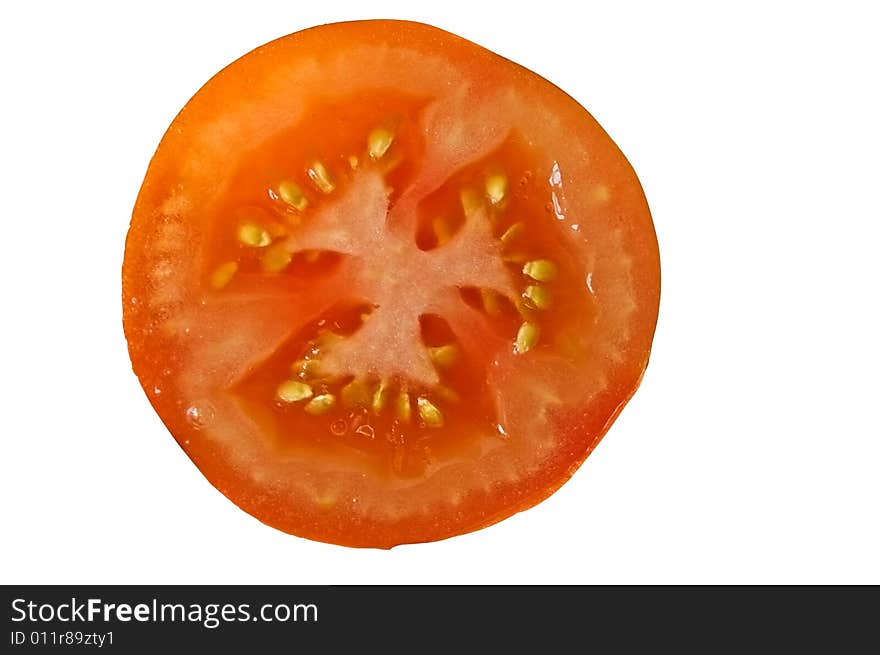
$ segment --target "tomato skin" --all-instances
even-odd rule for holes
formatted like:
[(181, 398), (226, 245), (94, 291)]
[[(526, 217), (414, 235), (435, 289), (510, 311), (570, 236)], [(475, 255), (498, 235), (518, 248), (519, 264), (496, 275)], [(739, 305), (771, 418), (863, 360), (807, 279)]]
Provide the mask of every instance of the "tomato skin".
[[(238, 506), (270, 526), (305, 538), (348, 546), (388, 548), (399, 544), (437, 540), (483, 528), (540, 502), (561, 486), (590, 454), (639, 385), (648, 362), (659, 305), (660, 275), (659, 253), (649, 209), (634, 171), (610, 138), (580, 104), (541, 77), (462, 38), (419, 23), (379, 20), (332, 24), (305, 30), (261, 46), (218, 73), (189, 101), (166, 132), (152, 160), (135, 205), (123, 265), (123, 324), (134, 369), (148, 398), (172, 435), (208, 480)], [(334, 474), (298, 466), (283, 470), (264, 446), (237, 446), (234, 439), (206, 427), (219, 416), (238, 412), (230, 400), (194, 398), (181, 390), (193, 375), (189, 367), (194, 352), (213, 352), (205, 373), (219, 380), (240, 364), (234, 348), (210, 350), (211, 331), (193, 323), (190, 333), (169, 335), (167, 327), (200, 303), (206, 226), (199, 221), (217, 201), (227, 176), (226, 163), (308, 112), (311, 88), (293, 94), (298, 86), (284, 81), (293, 71), (328, 80), (321, 93), (346, 95), (350, 77), (332, 70), (337, 53), (371, 53), (359, 74), (366, 85), (373, 77), (389, 79), (381, 58), (394, 59), (394, 85), (423, 94), (439, 93), (448, 78), (467, 80), (466, 107), (487, 107), (487, 118), (506, 88), (525, 98), (540, 99), (539, 119), (527, 126), (548, 143), (537, 156), (545, 171), (558, 159), (573, 180), (604, 176), (613, 195), (612, 210), (598, 210), (596, 224), (602, 228), (589, 245), (597, 301), (601, 309), (597, 331), (617, 348), (604, 391), (570, 402), (547, 416), (546, 429), (556, 441), (538, 466), (501, 475), (454, 493), (461, 477), (480, 477), (451, 467), (434, 473), (430, 482), (413, 484), (421, 511), (373, 512), (378, 501), (358, 486), (333, 485)], [(236, 319), (205, 314), (203, 325), (237, 326), (274, 343), (301, 317), (297, 308), (278, 308), (270, 318), (250, 311), (247, 299), (235, 306)], [(323, 286), (298, 288), (316, 316), (342, 282), (332, 278)], [(567, 200), (572, 214), (587, 214), (591, 199), (570, 187)], [(566, 232), (564, 247), (581, 257), (588, 247), (580, 233)], [(259, 441), (257, 424), (243, 421), (235, 439)], [(285, 474), (315, 481), (310, 491), (287, 482)], [(617, 308), (617, 297), (624, 284), (630, 296), (625, 310)], [(625, 276), (617, 271), (614, 257), (625, 256), (630, 262)], [(505, 384), (515, 374), (496, 370), (494, 379)], [(614, 255), (603, 260), (603, 246)], [(528, 119), (511, 114), (513, 122)]]

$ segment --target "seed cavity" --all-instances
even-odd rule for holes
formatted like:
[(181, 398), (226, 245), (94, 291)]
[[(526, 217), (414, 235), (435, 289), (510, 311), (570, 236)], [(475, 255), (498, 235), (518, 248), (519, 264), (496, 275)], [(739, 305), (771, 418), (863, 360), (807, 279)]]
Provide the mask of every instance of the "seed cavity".
[(507, 189), (507, 178), (502, 174), (490, 175), (486, 180), (485, 187), (487, 197), (492, 205), (497, 205), (504, 199)]
[(304, 411), (312, 415), (321, 415), (327, 413), (335, 407), (336, 403), (336, 397), (332, 394), (327, 393), (316, 396), (305, 405)]
[(308, 201), (299, 185), (291, 181), (283, 181), (278, 188), (278, 194), (283, 201), (298, 211), (304, 211), (308, 204)]
[(238, 270), (239, 266), (237, 262), (233, 261), (228, 261), (215, 269), (210, 278), (210, 283), (213, 288), (218, 290), (223, 288), (228, 285)]
[(446, 369), (454, 365), (459, 356), (459, 349), (454, 345), (448, 344), (441, 346), (428, 348), (429, 356), (436, 367)]
[(558, 271), (556, 264), (552, 261), (547, 259), (540, 259), (527, 262), (523, 267), (522, 272), (533, 279), (540, 282), (546, 282), (551, 281), (556, 278)]
[(285, 403), (295, 403), (312, 397), (313, 393), (311, 386), (300, 381), (296, 380), (287, 380), (278, 387), (276, 394), (277, 399)]
[(549, 308), (552, 303), (552, 295), (548, 288), (540, 285), (528, 285), (522, 294), (526, 303), (537, 309), (544, 310)]
[(440, 410), (428, 399), (422, 396), (417, 398), (417, 408), (419, 416), (426, 426), (433, 428), (438, 428), (443, 426), (444, 422), (443, 416)]
[(410, 394), (402, 390), (397, 397), (395, 403), (395, 412), (397, 417), (402, 421), (409, 422), (412, 416)]
[(247, 246), (261, 248), (270, 245), (272, 239), (268, 232), (260, 226), (250, 223), (246, 223), (239, 226), (237, 236), (240, 243)]
[(515, 344), (515, 352), (520, 354), (528, 351), (535, 347), (538, 341), (540, 332), (539, 328), (535, 323), (529, 322), (524, 322), (520, 327), (517, 334)]
[(389, 130), (379, 127), (371, 131), (368, 137), (368, 148), (370, 159), (377, 160), (382, 158), (388, 150), (393, 142), (394, 136)]
[(316, 188), (324, 194), (328, 194), (334, 191), (335, 185), (331, 179), (325, 166), (319, 161), (314, 161), (307, 171), (308, 177)]

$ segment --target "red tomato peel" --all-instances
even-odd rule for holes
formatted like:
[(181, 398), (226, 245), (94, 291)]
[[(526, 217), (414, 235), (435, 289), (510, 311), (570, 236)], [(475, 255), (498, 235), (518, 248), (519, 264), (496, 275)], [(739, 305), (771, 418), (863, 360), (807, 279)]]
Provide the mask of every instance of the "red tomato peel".
[(134, 370), (163, 423), (210, 482), (240, 507), (271, 526), (299, 536), (348, 546), (379, 547), (441, 539), (490, 525), (549, 496), (580, 466), (637, 388), (648, 361), (659, 304), (659, 254), (650, 214), (636, 174), (610, 138), (579, 104), (545, 79), (470, 42), (424, 24), (384, 20), (331, 24), (296, 33), (255, 49), (217, 74), (188, 102), (167, 131), (150, 164), (133, 213), (123, 264), (123, 321)]

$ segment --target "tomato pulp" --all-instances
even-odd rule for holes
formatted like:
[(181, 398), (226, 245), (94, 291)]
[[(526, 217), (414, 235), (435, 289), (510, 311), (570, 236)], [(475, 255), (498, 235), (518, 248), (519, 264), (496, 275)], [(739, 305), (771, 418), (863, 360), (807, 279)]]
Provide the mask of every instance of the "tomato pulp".
[(545, 79), (470, 42), (425, 24), (380, 20), (324, 25), (278, 39), (247, 54), (213, 77), (178, 114), (154, 155), (135, 206), (123, 264), (123, 322), (135, 373), (166, 426), (209, 481), (239, 506), (270, 526), (304, 537), (351, 546), (383, 547), (434, 540), (484, 527), (542, 500), (567, 480), (595, 446), (639, 384), (649, 356), (659, 303), (659, 257), (651, 216), (635, 173), (611, 139), (580, 105)]

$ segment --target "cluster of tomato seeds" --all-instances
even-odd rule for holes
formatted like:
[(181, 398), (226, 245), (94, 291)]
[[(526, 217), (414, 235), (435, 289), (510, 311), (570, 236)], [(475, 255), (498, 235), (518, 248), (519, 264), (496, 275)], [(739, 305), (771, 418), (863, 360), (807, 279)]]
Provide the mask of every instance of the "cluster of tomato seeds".
[[(287, 372), (276, 383), (273, 401), (285, 412), (297, 409), (309, 417), (331, 417), (330, 432), (335, 435), (353, 434), (372, 440), (377, 436), (376, 417), (387, 416), (386, 436), (393, 440), (404, 440), (401, 429), (408, 425), (431, 431), (446, 426), (445, 406), (460, 404), (462, 393), (456, 389), (464, 353), (451, 333), (440, 343), (424, 344), (433, 367), (438, 371), (439, 383), (427, 387), (405, 379), (367, 377), (354, 370), (343, 376), (328, 376), (321, 370), (321, 356), (362, 327), (370, 318), (370, 308), (358, 308), (347, 321), (347, 329), (334, 332), (325, 326), (312, 325), (312, 336), (304, 340)], [(520, 295), (508, 295), (486, 288), (461, 289), (462, 299), (494, 319), (512, 323), (512, 352), (521, 356), (537, 347), (542, 338), (541, 315), (553, 307), (554, 297), (551, 287), (560, 272), (556, 262), (529, 252), (529, 229), (525, 217), (505, 217), (512, 193), (506, 172), (496, 168), (482, 175), (482, 189), (469, 183), (458, 192), (461, 215), (433, 216), (415, 237), (419, 247), (425, 250), (445, 247), (468, 220), (488, 220), (500, 246), (499, 254), (513, 281), (520, 280)], [(235, 239), (243, 253), (240, 259), (218, 263), (209, 276), (209, 286), (218, 291), (226, 289), (246, 264), (244, 259), (255, 258), (261, 274), (276, 275), (287, 271), (296, 256), (307, 264), (315, 264), (336, 254), (319, 250), (293, 252), (285, 242), (309, 216), (309, 210), (336, 193), (357, 170), (369, 166), (387, 173), (400, 164), (400, 156), (394, 154), (395, 132), (385, 125), (370, 130), (361, 156), (352, 154), (343, 160), (349, 171), (334, 170), (318, 158), (308, 162), (301, 182), (286, 176), (270, 188), (267, 195), (278, 211), (261, 220), (244, 220), (234, 225)], [(531, 172), (524, 173), (520, 186), (530, 181)]]

